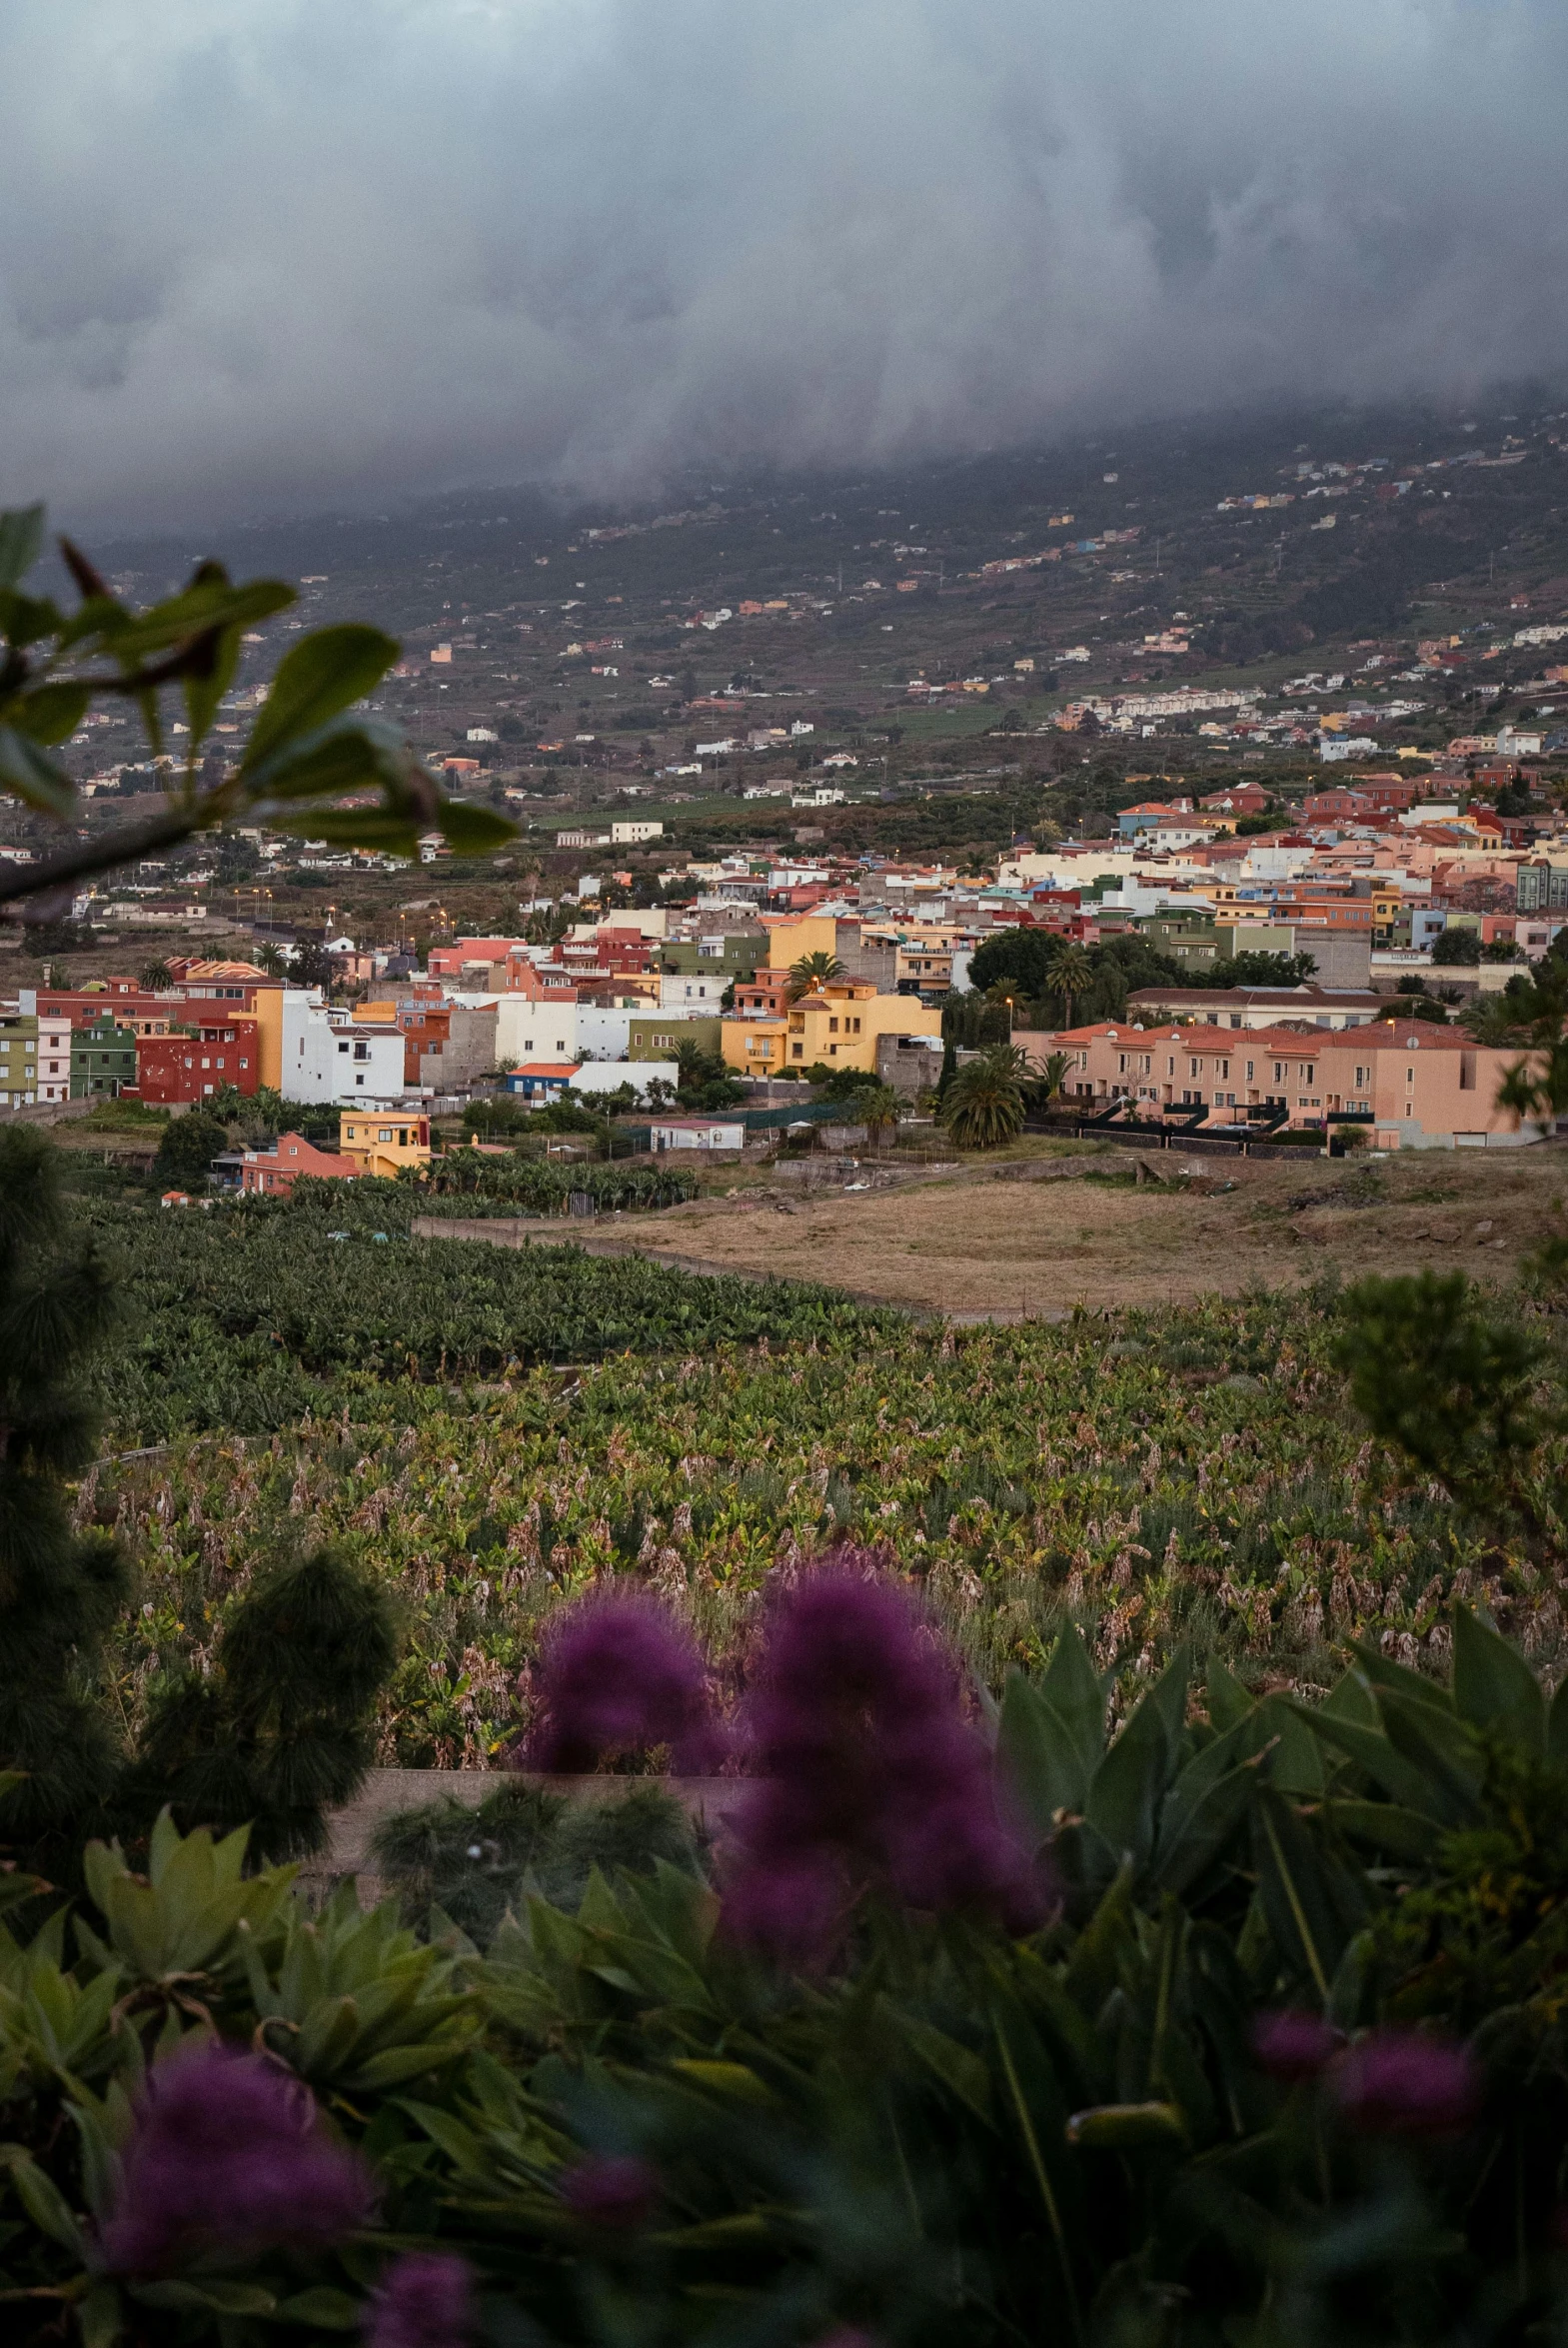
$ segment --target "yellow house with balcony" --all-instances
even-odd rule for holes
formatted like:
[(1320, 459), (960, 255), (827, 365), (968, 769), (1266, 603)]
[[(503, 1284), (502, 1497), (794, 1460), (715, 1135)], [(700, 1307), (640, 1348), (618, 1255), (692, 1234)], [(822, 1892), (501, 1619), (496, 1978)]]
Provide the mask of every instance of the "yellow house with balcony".
[(393, 1176), (405, 1167), (423, 1167), (432, 1160), (429, 1119), (405, 1113), (346, 1111), (340, 1116), (340, 1155), (353, 1163), (356, 1173), (376, 1176)]
[(815, 989), (775, 1018), (724, 1020), (721, 1047), (726, 1064), (743, 1075), (774, 1076), (787, 1069), (802, 1071), (817, 1064), (875, 1073), (877, 1040), (883, 1035), (940, 1037), (940, 1011), (910, 996), (882, 995), (869, 985), (840, 980)]

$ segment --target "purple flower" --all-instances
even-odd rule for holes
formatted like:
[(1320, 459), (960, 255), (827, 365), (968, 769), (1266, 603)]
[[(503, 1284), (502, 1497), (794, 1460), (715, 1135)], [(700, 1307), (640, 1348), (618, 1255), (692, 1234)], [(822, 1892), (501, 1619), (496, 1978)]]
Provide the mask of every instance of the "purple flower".
[(466, 2348), (476, 2329), (472, 2271), (464, 2258), (440, 2253), (407, 2253), (394, 2260), (368, 2306), (366, 2329), (369, 2348)]
[(657, 1745), (672, 1746), (677, 1771), (698, 1774), (716, 1766), (723, 1750), (710, 1711), (705, 1663), (696, 1643), (660, 1605), (642, 1595), (605, 1595), (572, 1609), (547, 1635), (537, 1677), (542, 1697), (540, 1713), (522, 1748), (526, 1766), (558, 1773), (588, 1772), (605, 1755)]
[(1350, 2124), (1366, 2133), (1448, 2135), (1461, 2131), (1473, 2116), (1481, 2097), (1481, 2077), (1464, 2046), (1421, 2032), (1385, 2028), (1350, 2045), (1334, 2069), (1336, 2099)]
[(154, 2070), (139, 2104), (136, 2128), (125, 2153), (121, 2192), (101, 2235), (104, 2262), (111, 2271), (142, 2275), (161, 2273), (188, 2255), (214, 2252), (245, 2256), (267, 2248), (321, 2248), (364, 2226), (372, 2209), (369, 2180), (357, 2160), (326, 2134), (313, 2096), (305, 2084), (258, 2057), (209, 2043), (177, 2054)]
[(1318, 2016), (1296, 2009), (1260, 2014), (1252, 2031), (1252, 2049), (1261, 2068), (1282, 2083), (1296, 2084), (1318, 2076), (1343, 2043), (1342, 2034)]
[(657, 2210), (662, 2186), (657, 2171), (636, 2155), (594, 2155), (568, 2170), (561, 2180), (561, 2197), (573, 2215), (589, 2225), (616, 2231), (635, 2231), (645, 2225)]
[(760, 1680), (743, 1714), (751, 1764), (759, 1778), (731, 1819), (737, 1846), (726, 1894), (726, 1926), (735, 1935), (796, 1960), (830, 1945), (853, 1889), (874, 1876), (912, 1906), (941, 1910), (972, 1904), (1000, 1910), (1019, 1927), (1039, 1917), (1039, 1889), (1027, 1853), (997, 1815), (988, 1748), (959, 1712), (954, 1671), (899, 1589), (874, 1571), (872, 1554), (845, 1544), (775, 1603)]

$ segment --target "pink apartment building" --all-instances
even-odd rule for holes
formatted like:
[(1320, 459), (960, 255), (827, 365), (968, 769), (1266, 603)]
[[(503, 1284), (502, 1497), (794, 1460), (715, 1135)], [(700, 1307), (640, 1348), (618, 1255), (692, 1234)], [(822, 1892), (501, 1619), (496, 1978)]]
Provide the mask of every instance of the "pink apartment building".
[(1538, 1132), (1495, 1106), (1501, 1083), (1518, 1052), (1479, 1049), (1464, 1035), (1425, 1022), (1378, 1022), (1338, 1031), (1305, 1032), (1285, 1027), (1230, 1033), (1203, 1026), (1140, 1028), (1122, 1023), (1099, 1023), (1052, 1036), (1047, 1049), (1067, 1055), (1062, 1094), (1068, 1103), (1100, 1115), (1118, 1098), (1142, 1118), (1181, 1120), (1202, 1107), (1204, 1131), (1263, 1122), (1273, 1111), (1285, 1111), (1284, 1126), (1322, 1129), (1344, 1115), (1367, 1121), (1376, 1148), (1512, 1147), (1535, 1140)]

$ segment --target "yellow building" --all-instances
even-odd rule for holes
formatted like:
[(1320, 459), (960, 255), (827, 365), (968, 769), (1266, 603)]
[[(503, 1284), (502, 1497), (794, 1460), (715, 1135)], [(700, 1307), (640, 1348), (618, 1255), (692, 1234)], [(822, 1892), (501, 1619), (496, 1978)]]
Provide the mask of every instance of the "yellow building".
[(784, 919), (768, 919), (769, 941), (768, 969), (790, 970), (802, 959), (818, 952), (836, 960), (837, 920), (832, 916), (805, 915)]
[(283, 1080), (283, 1013), (284, 988), (278, 985), (257, 988), (251, 1011), (258, 1024), (259, 1080), (261, 1087), (281, 1093)]
[(911, 996), (881, 995), (871, 986), (841, 980), (812, 991), (776, 1018), (724, 1020), (721, 1046), (726, 1064), (744, 1074), (769, 1076), (788, 1068), (800, 1070), (819, 1064), (875, 1073), (877, 1039), (883, 1035), (941, 1037), (941, 1012)]
[(340, 1154), (353, 1162), (357, 1173), (377, 1176), (394, 1176), (402, 1168), (426, 1166), (431, 1159), (429, 1120), (425, 1118), (390, 1112), (375, 1112), (345, 1111), (340, 1118)]

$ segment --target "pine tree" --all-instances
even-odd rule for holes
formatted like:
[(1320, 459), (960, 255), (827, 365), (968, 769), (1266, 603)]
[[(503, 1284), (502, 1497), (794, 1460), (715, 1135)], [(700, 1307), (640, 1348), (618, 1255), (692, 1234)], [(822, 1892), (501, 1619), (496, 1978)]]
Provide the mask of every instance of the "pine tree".
[(94, 1687), (103, 1638), (128, 1598), (128, 1576), (115, 1543), (103, 1533), (81, 1537), (73, 1530), (64, 1479), (92, 1458), (96, 1419), (83, 1391), (84, 1363), (115, 1315), (114, 1289), (108, 1267), (95, 1248), (70, 1246), (56, 1154), (45, 1138), (29, 1128), (0, 1131), (0, 1767), (26, 1772), (5, 1803), (0, 1833), (26, 1867), (52, 1881), (71, 1879), (83, 1840), (109, 1824), (122, 1755), (109, 1716)]

